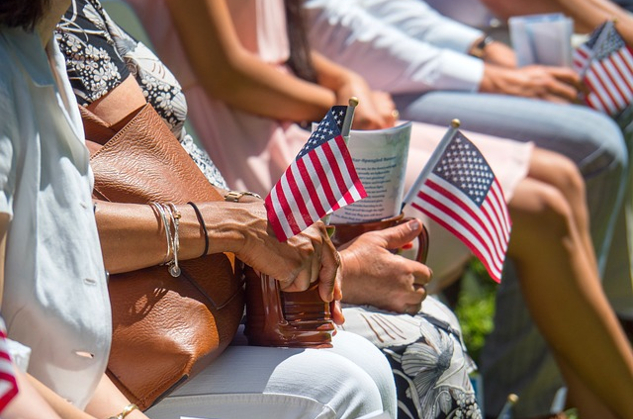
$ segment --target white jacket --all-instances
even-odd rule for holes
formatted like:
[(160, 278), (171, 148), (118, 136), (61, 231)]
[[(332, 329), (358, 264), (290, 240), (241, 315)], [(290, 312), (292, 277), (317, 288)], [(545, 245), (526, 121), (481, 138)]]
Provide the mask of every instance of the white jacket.
[(476, 91), (483, 76), (483, 62), (466, 54), (469, 48), (483, 33), (439, 14), (424, 2), (417, 0), (306, 0), (304, 4), (311, 46), (324, 55), (364, 76), (373, 88), (394, 93), (418, 93), (435, 90)]

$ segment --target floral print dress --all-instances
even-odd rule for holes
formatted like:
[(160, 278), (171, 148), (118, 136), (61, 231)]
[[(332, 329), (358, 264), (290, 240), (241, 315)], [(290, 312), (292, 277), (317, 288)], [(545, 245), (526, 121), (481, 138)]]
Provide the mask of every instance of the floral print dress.
[(384, 353), (391, 365), (396, 383), (398, 395), (398, 419), (427, 419), (478, 418), (482, 417), (470, 378), (476, 367), (468, 355), (462, 337), (458, 321), (451, 310), (431, 295), (423, 301), (421, 311), (415, 315), (386, 312), (367, 306), (344, 306), (345, 323), (340, 328), (359, 334), (372, 342)]
[(225, 181), (207, 153), (198, 146), (184, 128), (187, 112), (187, 104), (179, 83), (172, 74), (148, 47), (134, 39), (114, 23), (107, 15), (98, 1), (86, 0), (74, 0), (56, 30), (56, 35), (61, 51), (66, 56), (67, 71), (79, 104), (86, 106), (102, 97), (120, 84), (130, 75), (135, 77), (147, 100), (164, 120), (189, 154), (212, 184), (222, 188), (228, 189)]

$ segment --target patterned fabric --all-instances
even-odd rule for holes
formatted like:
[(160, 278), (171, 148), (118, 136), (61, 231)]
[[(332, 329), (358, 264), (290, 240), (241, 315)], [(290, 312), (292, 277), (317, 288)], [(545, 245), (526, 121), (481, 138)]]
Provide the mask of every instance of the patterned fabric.
[(135, 77), (147, 100), (170, 127), (172, 131), (211, 183), (221, 188), (228, 189), (225, 181), (207, 153), (198, 147), (184, 129), (187, 112), (187, 104), (180, 85), (173, 75), (145, 45), (135, 40), (114, 23), (96, 0), (74, 0), (56, 30), (56, 36), (62, 52), (66, 58), (68, 74), (79, 104), (86, 106), (102, 97), (120, 84), (131, 74)]
[(421, 312), (414, 316), (403, 314), (387, 313), (368, 306), (348, 306), (343, 309), (346, 320), (341, 329), (357, 333), (374, 343), (387, 357), (393, 369), (398, 395), (398, 419), (409, 419), (482, 418), (469, 375), (477, 368), (467, 353), (462, 339), (458, 321), (448, 308), (433, 297), (428, 297), (423, 303)]

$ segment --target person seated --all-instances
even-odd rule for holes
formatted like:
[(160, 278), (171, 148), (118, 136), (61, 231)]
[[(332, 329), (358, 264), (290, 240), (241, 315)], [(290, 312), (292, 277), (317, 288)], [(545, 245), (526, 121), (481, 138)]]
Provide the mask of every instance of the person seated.
[[(570, 69), (538, 66), (517, 69), (514, 52), (483, 32), (451, 20), (464, 12), (455, 2), (445, 3), (441, 10), (452, 9), (453, 14), (442, 16), (421, 0), (352, 0), (342, 5), (330, 0), (305, 0), (304, 7), (311, 44), (317, 51), (365, 76), (372, 87), (391, 92), (399, 112), (407, 118), (439, 124), (457, 116), (465, 127), (476, 131), (522, 141), (531, 141), (540, 147), (558, 152), (572, 159), (580, 169), (586, 182), (591, 234), (606, 292), (612, 305), (620, 316), (631, 309), (631, 256), (626, 235), (630, 218), (630, 194), (625, 190), (630, 181), (625, 174), (630, 155), (626, 145), (630, 140), (630, 109), (615, 122), (605, 115), (577, 104), (560, 104), (551, 102), (575, 101), (579, 77)], [(536, 329), (525, 306), (515, 271), (509, 263), (496, 300), (495, 326), (480, 358), (488, 411), (497, 413), (505, 402), (508, 388), (522, 396), (514, 411), (526, 417), (542, 415), (549, 411), (563, 382), (545, 342)], [(611, 203), (608, 210), (601, 204), (606, 200)]]
[[(506, 2), (493, 0), (483, 0), (484, 4), (501, 19), (506, 20), (513, 16), (529, 14), (556, 13), (562, 13), (573, 18), (576, 33), (588, 34), (608, 20), (614, 20), (614, 26), (629, 46), (633, 46), (632, 15), (633, 5), (630, 1), (584, 0), (537, 1), (533, 2), (523, 1)], [(633, 341), (633, 282), (631, 278), (631, 271), (630, 248), (626, 234), (627, 226), (633, 223), (633, 209), (632, 205), (633, 197), (630, 186), (625, 193), (624, 204), (619, 216), (615, 229), (616, 234), (611, 246), (607, 268), (604, 275), (604, 288), (626, 331), (630, 340)], [(624, 127), (627, 144), (631, 142), (631, 115), (633, 111), (630, 107), (615, 119)], [(628, 185), (632, 184), (629, 178)]]
[[(150, 417), (134, 407), (104, 374), (110, 350), (112, 327), (106, 273), (159, 265), (165, 255), (161, 224), (150, 205), (99, 203), (95, 212), (92, 199), (92, 176), (78, 108), (53, 31), (71, 4), (69, 0), (0, 0), (0, 107), (4, 116), (0, 122), (0, 279), (4, 282), (1, 315), (6, 320), (9, 338), (30, 347), (29, 382), (61, 418), (90, 418), (123, 417), (137, 419)], [(176, 409), (178, 416), (212, 416), (224, 406), (232, 406), (232, 417), (252, 418), (259, 413), (272, 417), (276, 414), (294, 417), (375, 417), (395, 414), (395, 387), (389, 366), (383, 355), (369, 342), (351, 333), (341, 332), (334, 337), (334, 349), (289, 350), (251, 347), (227, 351), (201, 374), (204, 386), (198, 387), (195, 404), (179, 405), (186, 397), (167, 398), (157, 404), (151, 418), (174, 417), (159, 410)], [(283, 244), (267, 231), (262, 201), (233, 206), (227, 203), (205, 208), (212, 239), (208, 252), (233, 252), (255, 268), (279, 279), (286, 290), (303, 290), (318, 278), (322, 299), (329, 301), (341, 299), (337, 276), (339, 257), (320, 222)], [(199, 230), (197, 218), (190, 206), (178, 206), (182, 219), (179, 256), (183, 259), (198, 257), (204, 248), (204, 238)], [(130, 106), (145, 97), (139, 92), (129, 97)], [(37, 418), (47, 417), (51, 410), (43, 407)], [(341, 322), (340, 312), (334, 304), (333, 318)], [(265, 371), (254, 368), (265, 359)], [(30, 408), (38, 408), (35, 399)]]
[[(227, 178), (230, 187), (249, 189), (264, 194), (285, 169), (309, 135), (296, 123), (318, 119), (333, 104), (346, 102), (351, 95), (360, 99), (355, 120), (360, 127), (386, 127), (394, 124), (393, 106), (388, 95), (370, 90), (361, 77), (302, 47), (301, 31), (286, 34), (286, 20), (294, 30), (301, 27), (283, 9), (297, 10), (298, 3), (266, 2), (233, 3), (220, 0), (189, 2), (185, 5), (169, 1), (153, 2), (130, 0), (142, 19), (162, 57), (181, 72), (194, 124), (201, 140)], [(510, 207), (514, 225), (509, 253), (520, 268), (522, 286), (532, 312), (562, 364), (574, 358), (574, 366), (566, 370), (566, 377), (573, 387), (599, 396), (586, 401), (602, 410), (613, 409), (625, 412), (622, 395), (607, 394), (595, 385), (601, 372), (588, 359), (586, 349), (576, 346), (578, 328), (568, 326), (579, 322), (596, 326), (590, 333), (596, 333), (598, 344), (589, 350), (601, 358), (604, 351), (616, 354), (612, 372), (620, 375), (624, 387), (628, 387), (633, 373), (633, 355), (601, 291), (589, 232), (583, 182), (574, 164), (560, 155), (504, 139), (496, 139), (467, 132), (481, 149), (503, 185)], [(353, 304), (352, 312), (386, 325), (401, 317), (375, 309), (385, 309), (385, 286), (366, 287), (362, 279), (343, 275), (344, 300)], [(414, 122), (407, 174), (409, 186), (445, 130)], [(398, 388), (401, 406), (410, 406), (412, 401), (423, 407), (406, 410), (423, 416), (425, 411), (425, 391), (415, 392), (406, 383)], [(417, 336), (408, 336), (410, 346), (398, 345), (400, 349), (417, 355), (417, 343), (431, 340), (425, 328), (418, 328)], [(392, 360), (401, 357), (377, 335), (374, 340)], [(452, 244), (437, 242), (437, 234), (432, 236), (433, 247), (440, 253), (453, 250)], [(356, 263), (374, 276), (383, 268), (375, 263)], [(363, 335), (372, 335), (371, 324), (354, 331)], [(313, 58), (313, 73), (306, 64), (308, 57)], [(344, 270), (349, 266), (346, 255), (342, 254)], [(379, 282), (386, 283), (391, 279), (385, 275)], [(593, 289), (588, 301), (585, 289)], [(580, 322), (579, 311), (588, 317)], [(543, 289), (548, 289), (548, 298), (543, 298)], [(561, 304), (569, 304), (569, 310), (561, 308)]]
[[(473, 390), (467, 375), (475, 368), (463, 345), (459, 324), (453, 313), (432, 297), (424, 301), (425, 311), (413, 317), (419, 310), (425, 295), (424, 285), (430, 280), (430, 270), (426, 266), (394, 254), (387, 249), (399, 248), (410, 242), (420, 233), (422, 226), (418, 219), (394, 228), (365, 234), (340, 250), (344, 293), (350, 302), (360, 298), (366, 303), (367, 295), (360, 292), (361, 287), (371, 289), (373, 305), (402, 314), (393, 313), (388, 316), (390, 324), (397, 329), (424, 329), (424, 335), (405, 336), (391, 333), (384, 329), (366, 327), (361, 334), (377, 345), (381, 343), (393, 355), (389, 358), (393, 368), (398, 370), (397, 378), (401, 383), (402, 402), (417, 416), (440, 407), (434, 402), (419, 403), (419, 399), (432, 400), (434, 394), (451, 394), (442, 407), (448, 412), (478, 412)], [(146, 98), (154, 106), (199, 165), (208, 168), (214, 167), (208, 156), (198, 149), (183, 127), (187, 113), (186, 102), (178, 84), (166, 67), (141, 44), (133, 40), (108, 17), (97, 0), (75, 0), (56, 31), (62, 51), (66, 56), (69, 76), (80, 104), (93, 109), (99, 107), (102, 115), (108, 115), (108, 109), (120, 112), (120, 116), (113, 116), (109, 122), (114, 123), (136, 106), (126, 97), (116, 100), (120, 86), (133, 80), (128, 74), (134, 75)], [(414, 355), (414, 360), (433, 366), (448, 356), (449, 361), (431, 375), (425, 369), (404, 369), (415, 350), (420, 351)], [(365, 310), (346, 307), (346, 322), (356, 331), (365, 314)], [(405, 383), (430, 378), (432, 390), (419, 395), (416, 386)], [(106, 69), (117, 77), (110, 77), (104, 88), (93, 82), (93, 74), (104, 74)], [(209, 181), (217, 185), (225, 184), (217, 171), (207, 170)], [(160, 405), (147, 412), (152, 416), (165, 414)], [(191, 386), (206, 387), (210, 385), (193, 378)], [(249, 350), (247, 348), (232, 346), (228, 352)], [(370, 323), (382, 321), (380, 316), (375, 316)], [(98, 220), (102, 209), (100, 204), (97, 211)], [(209, 214), (211, 220), (222, 217)], [(188, 389), (186, 383), (178, 393)], [(82, 72), (88, 67), (94, 72)], [(209, 232), (214, 229), (209, 222)]]

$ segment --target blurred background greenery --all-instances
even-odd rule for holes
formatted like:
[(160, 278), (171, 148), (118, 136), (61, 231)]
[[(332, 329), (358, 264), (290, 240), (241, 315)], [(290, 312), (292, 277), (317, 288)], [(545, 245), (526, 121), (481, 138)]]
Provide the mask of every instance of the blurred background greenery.
[(482, 264), (478, 260), (473, 259), (461, 280), (445, 292), (449, 305), (452, 305), (461, 325), (465, 343), (472, 358), (477, 362), (487, 335), (492, 332), (496, 289), (498, 285), (490, 278)]

